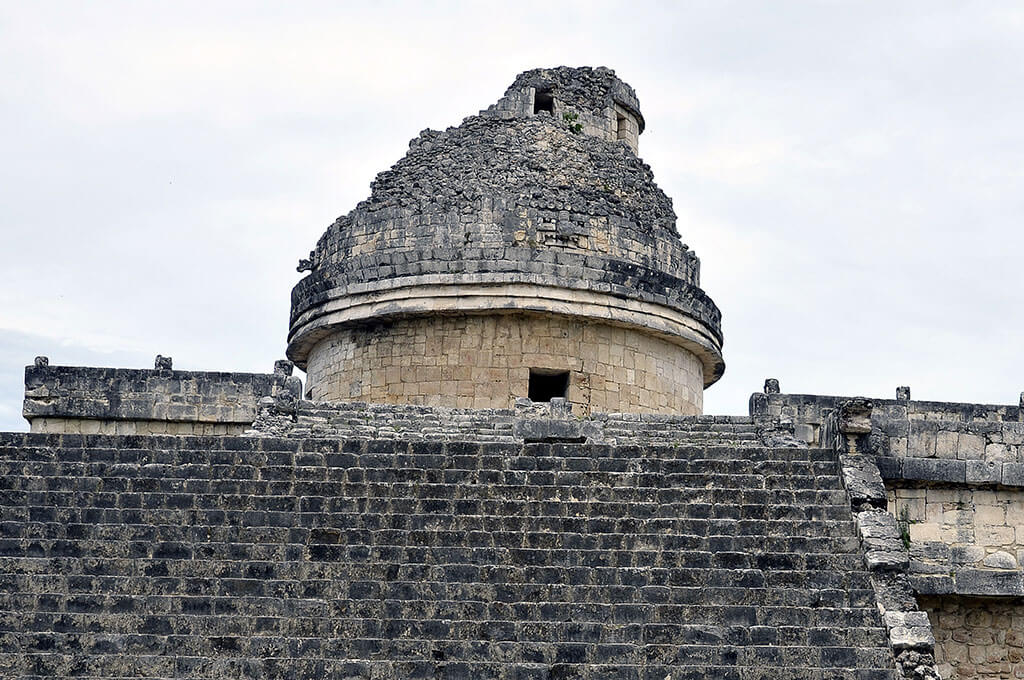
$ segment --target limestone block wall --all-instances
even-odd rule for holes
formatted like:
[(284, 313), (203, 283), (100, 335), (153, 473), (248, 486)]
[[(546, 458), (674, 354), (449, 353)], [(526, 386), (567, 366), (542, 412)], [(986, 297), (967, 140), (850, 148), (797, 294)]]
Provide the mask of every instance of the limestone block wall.
[(159, 420), (126, 420), (75, 418), (43, 418), (31, 419), (30, 431), (35, 433), (50, 434), (152, 435), (236, 435), (244, 433), (250, 427), (249, 423), (241, 422), (210, 423), (204, 422), (183, 422)]
[(932, 547), (919, 556), (922, 561), (959, 568), (964, 567), (1002, 569), (1019, 569), (1024, 566), (1024, 493), (1017, 489), (982, 489), (966, 487), (896, 488), (888, 488), (889, 510), (906, 529), (912, 544), (923, 545), (938, 543), (947, 548)]
[[(877, 446), (877, 453), (884, 456), (1013, 462), (1024, 462), (1024, 414), (1019, 406), (872, 398), (873, 408), (871, 416), (872, 434)], [(756, 393), (751, 396), (750, 409), (752, 415), (762, 414), (791, 419), (810, 444), (819, 444), (822, 424), (841, 402), (851, 397), (839, 396), (773, 393), (769, 394)]]
[(236, 434), (248, 429), (256, 416), (260, 399), (285, 393), (301, 397), (301, 381), (291, 376), (292, 366), (288, 361), (278, 361), (273, 374), (183, 371), (172, 370), (170, 357), (158, 357), (156, 369), (123, 369), (50, 365), (46, 357), (38, 357), (35, 365), (26, 367), (23, 415), (29, 421), (32, 432), (60, 434), (142, 434), (217, 435)]
[(1024, 677), (1024, 603), (990, 600), (978, 598), (924, 597), (920, 599), (921, 607), (928, 612), (936, 642), (935, 650), (938, 670), (945, 680), (989, 679), (994, 680), (1016, 680)]
[(701, 414), (704, 379), (702, 364), (691, 352), (657, 337), (633, 330), (597, 323), (537, 315), (509, 314), (488, 316), (460, 316), (402, 319), (389, 323), (343, 329), (317, 344), (308, 359), (308, 398), (319, 401), (364, 401), (374, 403), (400, 403), (467, 408), (509, 408), (517, 397), (527, 397), (530, 368), (570, 372), (568, 398), (576, 415), (616, 411), (684, 414)]

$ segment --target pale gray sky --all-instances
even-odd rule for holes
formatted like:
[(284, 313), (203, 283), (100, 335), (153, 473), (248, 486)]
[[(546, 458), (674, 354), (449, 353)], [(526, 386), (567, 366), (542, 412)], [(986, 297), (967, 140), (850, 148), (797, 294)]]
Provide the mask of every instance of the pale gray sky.
[(59, 364), (151, 367), (154, 354), (173, 355), (176, 369), (268, 371), (284, 351), (290, 290), (299, 277), (294, 268), (330, 222), (367, 196), (371, 179), (399, 159), (420, 129), (448, 127), (496, 101), (518, 72), (540, 65), (607, 65), (636, 88), (648, 124), (639, 151), (675, 204), (682, 238), (702, 257), (703, 286), (724, 312), (726, 375), (705, 394), (707, 413), (745, 413), (747, 396), (768, 376), (780, 377), (784, 391), (892, 396), (897, 384), (909, 384), (919, 399), (1015, 403), (1024, 383), (1020, 351), (1024, 334), (1024, 234), (1024, 6), (1017, 2), (517, 2), (513, 3), (183, 2), (10, 2), (0, 2), (0, 430), (21, 430), (22, 369), (39, 353)]

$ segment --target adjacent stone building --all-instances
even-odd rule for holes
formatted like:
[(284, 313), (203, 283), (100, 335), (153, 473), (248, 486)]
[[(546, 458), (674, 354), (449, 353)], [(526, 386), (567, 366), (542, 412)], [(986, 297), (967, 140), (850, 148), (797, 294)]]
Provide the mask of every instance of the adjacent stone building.
[[(269, 374), (179, 372), (161, 355), (151, 370), (51, 366), (44, 356), (26, 369), (24, 411), (31, 433), (0, 433), (0, 677), (257, 678), (583, 680), (852, 680), (1024, 678), (1024, 407), (912, 401), (904, 386), (893, 400), (784, 394), (774, 378), (751, 398), (748, 417), (702, 415), (702, 391), (723, 375), (721, 316), (699, 284), (699, 261), (678, 236), (671, 204), (637, 154), (645, 123), (635, 92), (607, 68), (560, 68), (525, 71), (493, 106), (447, 130), (421, 132), (404, 158), (374, 181), (370, 197), (331, 225), (299, 269), (309, 273), (294, 287), (287, 355)], [(293, 362), (308, 371), (305, 386), (292, 374)]]

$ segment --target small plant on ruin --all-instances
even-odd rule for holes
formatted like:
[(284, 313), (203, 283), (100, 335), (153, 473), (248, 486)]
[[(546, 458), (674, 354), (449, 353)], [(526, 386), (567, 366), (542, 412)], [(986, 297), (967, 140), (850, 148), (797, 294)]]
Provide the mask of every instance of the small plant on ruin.
[(563, 119), (572, 133), (577, 134), (582, 133), (583, 125), (578, 121), (579, 115), (573, 112), (565, 112), (563, 115)]
[(897, 525), (904, 547), (909, 551), (911, 542), (909, 529), (912, 522), (910, 518), (909, 508), (907, 505), (903, 505), (900, 509), (897, 521)]

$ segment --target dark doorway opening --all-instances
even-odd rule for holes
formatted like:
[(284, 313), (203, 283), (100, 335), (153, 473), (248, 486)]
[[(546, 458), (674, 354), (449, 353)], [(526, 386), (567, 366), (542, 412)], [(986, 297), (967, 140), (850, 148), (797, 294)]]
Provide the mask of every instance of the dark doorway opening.
[(550, 89), (539, 89), (535, 91), (534, 104), (534, 114), (538, 114), (542, 111), (552, 114), (554, 113), (554, 101), (552, 93)]
[(569, 371), (556, 371), (544, 369), (530, 369), (529, 380), (529, 391), (528, 396), (531, 401), (538, 402), (549, 402), (554, 398), (567, 398), (569, 382)]

